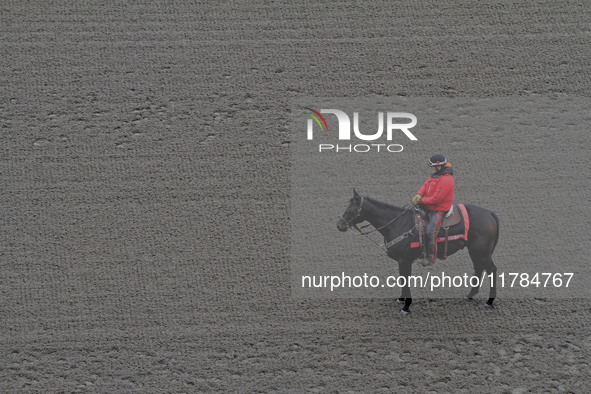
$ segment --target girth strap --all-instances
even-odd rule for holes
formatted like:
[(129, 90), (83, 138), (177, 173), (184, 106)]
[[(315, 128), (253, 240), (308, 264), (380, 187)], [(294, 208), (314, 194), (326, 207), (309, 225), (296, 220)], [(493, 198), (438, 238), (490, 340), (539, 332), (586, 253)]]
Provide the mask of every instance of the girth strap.
[(385, 244), (386, 249), (388, 249), (392, 246), (409, 237), (412, 232), (413, 232), (414, 228), (414, 226), (412, 229), (404, 233), (398, 237), (389, 242)]

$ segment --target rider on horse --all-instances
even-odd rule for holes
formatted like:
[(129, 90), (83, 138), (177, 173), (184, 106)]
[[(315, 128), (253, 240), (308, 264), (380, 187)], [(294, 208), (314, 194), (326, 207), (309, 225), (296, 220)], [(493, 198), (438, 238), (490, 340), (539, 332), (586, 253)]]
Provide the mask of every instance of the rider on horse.
[(452, 208), (454, 193), (454, 187), (453, 170), (450, 164), (442, 154), (436, 154), (431, 157), (428, 164), (431, 168), (431, 174), (428, 179), (418, 191), (412, 201), (416, 205), (421, 204), (430, 211), (429, 216), (429, 222), (426, 228), (426, 248), (427, 252), (422, 263), (423, 266), (432, 265), (435, 261), (437, 254), (437, 246), (436, 237), (439, 230), (445, 214)]

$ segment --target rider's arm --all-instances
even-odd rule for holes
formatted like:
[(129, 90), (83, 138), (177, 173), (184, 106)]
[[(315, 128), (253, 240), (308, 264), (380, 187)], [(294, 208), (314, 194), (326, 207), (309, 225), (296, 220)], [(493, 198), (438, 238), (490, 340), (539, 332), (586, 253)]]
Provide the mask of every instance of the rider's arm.
[(427, 180), (421, 187), (417, 192), (416, 194), (421, 195), (422, 197), (426, 195), (427, 187), (429, 186), (427, 186), (430, 181), (430, 179), (427, 179)]
[(423, 197), (421, 201), (422, 204), (426, 204), (435, 205), (445, 201), (448, 196), (453, 193), (454, 185), (454, 179), (450, 176), (443, 176), (439, 181), (436, 186), (435, 191), (427, 197)]

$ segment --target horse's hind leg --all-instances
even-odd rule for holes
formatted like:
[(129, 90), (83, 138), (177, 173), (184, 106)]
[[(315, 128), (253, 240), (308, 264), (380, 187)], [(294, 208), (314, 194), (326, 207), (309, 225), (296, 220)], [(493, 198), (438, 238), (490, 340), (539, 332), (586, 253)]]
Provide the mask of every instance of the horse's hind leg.
[(497, 272), (497, 268), (493, 261), (491, 255), (487, 259), (486, 271), (490, 281), (490, 287), (489, 298), (486, 303), (485, 306), (492, 308), (494, 300), (496, 297), (496, 290)]
[(485, 270), (488, 277), (493, 279), (490, 283), (490, 287), (489, 298), (484, 306), (493, 308), (493, 303), (496, 296), (496, 285), (497, 269), (490, 255), (483, 255), (477, 252), (469, 250), (470, 256), (473, 262), (474, 268), (474, 275), (478, 277), (479, 279), (477, 286), (473, 286), (466, 298), (470, 300), (479, 292), (479, 287), (486, 278), (482, 276)]
[[(465, 297), (466, 299), (471, 301), (475, 295), (476, 296), (478, 294), (479, 290), (480, 279), (482, 279), (482, 275), (484, 271), (484, 268), (480, 266), (476, 267), (475, 268), (475, 272), (474, 270), (473, 276), (478, 277), (479, 281), (477, 285), (473, 286), (472, 287), (470, 291)], [(472, 281), (469, 282), (472, 283)]]
[[(485, 262), (481, 256), (481, 254), (476, 252), (470, 248), (469, 251), (470, 257), (473, 263), (474, 271), (473, 275), (479, 278), (479, 281), (482, 277), (482, 275), (486, 266)], [(464, 297), (468, 300), (472, 300), (474, 296), (478, 293), (480, 288), (479, 283), (477, 283), (476, 286), (472, 286), (470, 292)]]

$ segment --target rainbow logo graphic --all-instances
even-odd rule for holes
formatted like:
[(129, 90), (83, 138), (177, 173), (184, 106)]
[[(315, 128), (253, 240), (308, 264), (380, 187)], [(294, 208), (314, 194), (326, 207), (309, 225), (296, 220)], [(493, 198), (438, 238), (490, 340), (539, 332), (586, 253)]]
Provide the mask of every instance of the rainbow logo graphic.
[(312, 117), (318, 124), (321, 128), (322, 131), (324, 129), (320, 121), (321, 119), (328, 132), (328, 128), (326, 122), (324, 118), (319, 112), (307, 107), (302, 107), (305, 109), (312, 112), (313, 113), (307, 112), (302, 112)]

